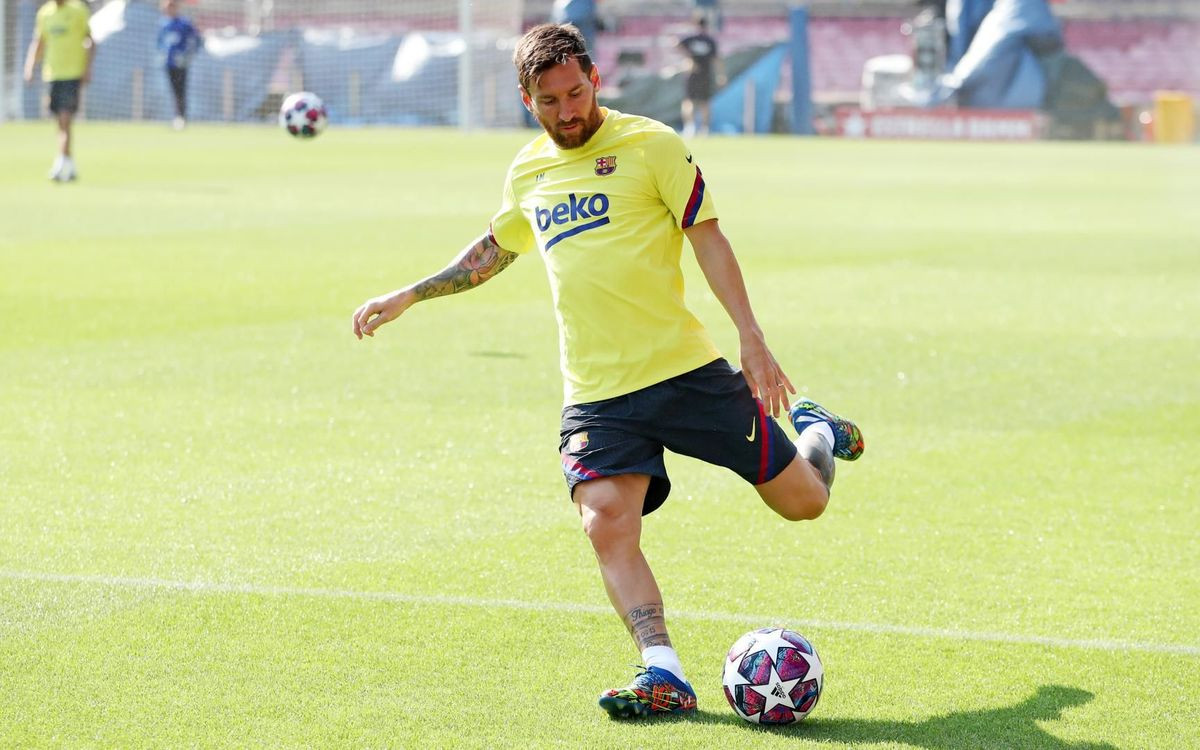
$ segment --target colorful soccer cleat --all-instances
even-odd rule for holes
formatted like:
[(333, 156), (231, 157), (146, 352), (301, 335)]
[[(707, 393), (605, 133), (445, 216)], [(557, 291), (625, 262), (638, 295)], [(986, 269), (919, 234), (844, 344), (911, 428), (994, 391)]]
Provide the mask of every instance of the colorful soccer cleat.
[(798, 434), (815, 422), (823, 421), (829, 424), (835, 437), (835, 443), (832, 447), (833, 456), (851, 462), (861, 456), (865, 447), (861, 431), (854, 423), (830, 412), (810, 399), (804, 398), (796, 402), (790, 409), (789, 416)]
[(660, 713), (683, 714), (695, 711), (697, 704), (696, 696), (690, 685), (674, 676), (670, 671), (651, 666), (638, 673), (632, 682), (624, 688), (611, 689), (599, 696), (599, 705), (615, 718), (638, 718)]

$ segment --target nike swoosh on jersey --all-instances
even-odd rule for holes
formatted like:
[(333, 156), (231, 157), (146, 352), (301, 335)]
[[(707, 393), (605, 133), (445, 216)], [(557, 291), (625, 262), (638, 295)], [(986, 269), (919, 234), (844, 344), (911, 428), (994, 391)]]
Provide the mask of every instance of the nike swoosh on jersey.
[(751, 431), (749, 435), (745, 436), (748, 442), (754, 442), (755, 437), (756, 433), (756, 429), (758, 421), (757, 419), (752, 422), (752, 427)]

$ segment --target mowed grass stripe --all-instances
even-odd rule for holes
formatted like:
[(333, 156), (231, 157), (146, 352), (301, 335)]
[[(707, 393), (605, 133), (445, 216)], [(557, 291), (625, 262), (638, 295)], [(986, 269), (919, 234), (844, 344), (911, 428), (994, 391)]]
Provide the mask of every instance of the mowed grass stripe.
[[(568, 602), (530, 601), (515, 599), (413, 594), (393, 591), (370, 591), (194, 581), (177, 581), (155, 578), (44, 573), (30, 571), (0, 570), (0, 578), (51, 583), (90, 584), (115, 587), (163, 589), (201, 594), (225, 594), (280, 597), (308, 597), (494, 609), (498, 608), (606, 615), (611, 614), (611, 607)], [(1140, 652), (1200, 656), (1200, 645), (1141, 642), (1110, 638), (1072, 639), (1020, 634), (900, 625), (884, 623), (862, 623), (796, 618), (787, 616), (698, 610), (671, 610), (671, 619), (758, 624), (771, 623), (787, 623), (789, 627), (798, 627), (981, 642), (1040, 645), (1050, 647), (1122, 652)]]

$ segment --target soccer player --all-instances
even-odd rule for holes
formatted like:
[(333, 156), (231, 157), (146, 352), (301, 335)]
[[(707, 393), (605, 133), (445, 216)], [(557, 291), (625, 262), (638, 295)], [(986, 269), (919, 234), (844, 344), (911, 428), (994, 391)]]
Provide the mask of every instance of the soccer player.
[(42, 71), (43, 80), (50, 83), (49, 109), (55, 115), (58, 127), (59, 153), (52, 166), (49, 178), (56, 181), (73, 181), (78, 175), (71, 153), (71, 128), (73, 118), (78, 109), (81, 87), (90, 81), (95, 47), (89, 29), (90, 10), (81, 0), (49, 0), (37, 10), (34, 33), (25, 60), (24, 78), (27, 83), (32, 82), (38, 60), (43, 58)]
[[(710, 101), (717, 87), (724, 84), (724, 71), (716, 40), (708, 33), (708, 18), (700, 14), (696, 19), (697, 28), (696, 32), (681, 39), (677, 45), (688, 56), (689, 68), (685, 83), (685, 95), (680, 107), (684, 134), (691, 135), (697, 132), (707, 135), (711, 126), (711, 116)], [(697, 129), (696, 116), (697, 111), (699, 115), (699, 125)]]
[[(440, 273), (363, 303), (353, 314), (352, 329), (357, 338), (368, 336), (418, 302), (471, 289), (499, 274), (522, 254), (538, 251), (547, 266), (559, 324), (565, 395), (559, 446), (566, 483), (594, 551), (609, 599), (628, 629), (646, 665), (628, 686), (603, 692), (599, 705), (618, 718), (694, 710), (697, 701), (666, 629), (662, 594), (640, 548), (641, 518), (663, 504), (671, 487), (662, 456), (665, 448), (732, 469), (753, 485), (766, 505), (788, 520), (814, 519), (825, 510), (834, 473), (833, 458), (857, 459), (864, 447), (858, 427), (805, 399), (790, 408), (799, 437), (793, 444), (774, 418), (787, 410), (792, 384), (770, 351), (752, 310), (737, 261), (719, 226), (713, 198), (691, 153), (676, 132), (659, 122), (598, 107), (596, 96), (601, 81), (578, 31), (573, 26), (545, 24), (529, 30), (514, 53), (521, 99), (546, 131), (520, 151), (509, 169), (499, 210), (488, 229)], [(700, 323), (684, 306), (681, 252), (685, 234), (708, 283), (740, 333), (741, 372), (735, 371), (721, 356)]]
[(175, 115), (172, 126), (178, 131), (186, 126), (186, 95), (188, 67), (192, 58), (201, 45), (200, 37), (191, 21), (186, 17), (179, 15), (178, 0), (163, 0), (161, 8), (164, 15), (157, 38), (158, 50), (164, 55), (166, 73), (171, 87), (175, 105)]

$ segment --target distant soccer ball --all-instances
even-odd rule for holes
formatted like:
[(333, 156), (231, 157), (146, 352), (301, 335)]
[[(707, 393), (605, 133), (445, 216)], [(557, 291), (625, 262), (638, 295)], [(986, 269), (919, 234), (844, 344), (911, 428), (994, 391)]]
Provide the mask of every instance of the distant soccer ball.
[(815, 708), (822, 691), (824, 671), (821, 662), (810, 642), (798, 633), (783, 628), (763, 628), (744, 635), (732, 645), (724, 662), (723, 681), (725, 695), (732, 708), (742, 718), (753, 723), (776, 725), (793, 723), (803, 719)]
[(299, 92), (286, 97), (281, 107), (279, 119), (282, 127), (293, 136), (304, 139), (313, 138), (325, 129), (327, 122), (327, 113), (323, 102), (317, 95), (310, 92)]

